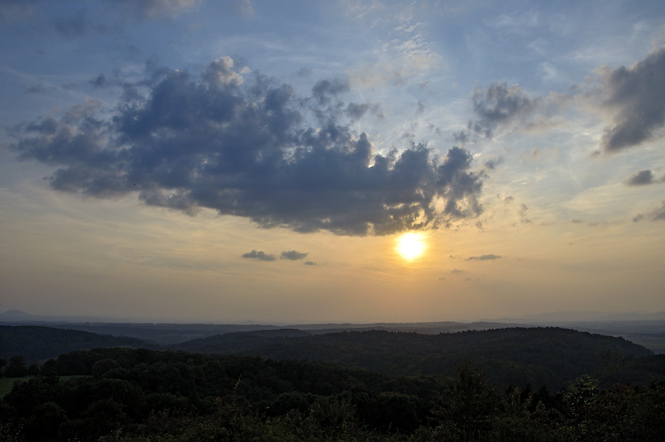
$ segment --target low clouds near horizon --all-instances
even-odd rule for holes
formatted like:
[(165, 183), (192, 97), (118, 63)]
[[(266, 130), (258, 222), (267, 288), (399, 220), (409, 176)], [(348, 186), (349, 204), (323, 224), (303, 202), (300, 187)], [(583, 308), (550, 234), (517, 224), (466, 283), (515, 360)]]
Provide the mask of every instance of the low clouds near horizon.
[(474, 260), (478, 260), (482, 261), (489, 260), (494, 260), (499, 259), (502, 257), (497, 255), (491, 254), (483, 254), (485, 255), (476, 256), (472, 256), (467, 258), (467, 261)]
[[(277, 259), (274, 254), (269, 254), (263, 251), (258, 251), (255, 249), (250, 252), (248, 252), (242, 255), (243, 258), (254, 259), (261, 261), (274, 261)], [(282, 251), (279, 258), (294, 261), (301, 260), (307, 257), (308, 253), (303, 252), (299, 252), (295, 250), (289, 251)], [(314, 263), (310, 261), (304, 263), (308, 265), (313, 265)]]

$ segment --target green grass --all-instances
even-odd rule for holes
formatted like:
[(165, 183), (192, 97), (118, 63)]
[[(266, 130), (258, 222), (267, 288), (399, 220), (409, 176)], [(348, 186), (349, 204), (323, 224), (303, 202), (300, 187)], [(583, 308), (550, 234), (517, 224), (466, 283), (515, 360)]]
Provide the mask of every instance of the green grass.
[(19, 380), (27, 380), (31, 378), (29, 377), (25, 377), (23, 378), (0, 378), (0, 399), (7, 395), (11, 390), (13, 386), (14, 383)]

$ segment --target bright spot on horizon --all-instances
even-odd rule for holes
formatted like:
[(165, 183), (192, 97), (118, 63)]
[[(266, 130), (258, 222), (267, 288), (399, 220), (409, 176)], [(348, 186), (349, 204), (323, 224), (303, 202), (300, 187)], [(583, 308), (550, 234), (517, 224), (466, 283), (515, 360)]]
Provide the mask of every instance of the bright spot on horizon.
[(424, 252), (425, 246), (423, 235), (419, 233), (409, 232), (400, 236), (397, 241), (397, 245), (396, 249), (401, 256), (406, 260), (411, 261), (420, 256)]

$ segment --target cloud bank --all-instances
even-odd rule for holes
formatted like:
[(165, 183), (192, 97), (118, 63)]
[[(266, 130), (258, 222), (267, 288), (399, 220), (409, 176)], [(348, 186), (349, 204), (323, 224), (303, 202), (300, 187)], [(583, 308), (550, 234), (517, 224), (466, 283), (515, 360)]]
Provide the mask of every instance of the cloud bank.
[(180, 70), (155, 69), (147, 81), (123, 84), (123, 97), (110, 117), (94, 99), (73, 107), (60, 118), (47, 117), (12, 129), (16, 141), (9, 146), (24, 160), (35, 160), (58, 168), (49, 180), (52, 189), (105, 199), (135, 192), (144, 204), (173, 209), (193, 215), (202, 208), (211, 208), (223, 215), (243, 216), (266, 228), (281, 226), (302, 233), (326, 230), (341, 235), (384, 235), (404, 231), (444, 226), (453, 221), (477, 216), (483, 210), (478, 200), (486, 172), (472, 170), (472, 156), (465, 148), (453, 147), (442, 157), (424, 144), (414, 144), (402, 152), (376, 153), (369, 136), (350, 129), (372, 106), (341, 101), (348, 87), (341, 81), (320, 81), (314, 86), (311, 96), (298, 96), (291, 86), (257, 74), (251, 75), (227, 56), (209, 63), (198, 78)]

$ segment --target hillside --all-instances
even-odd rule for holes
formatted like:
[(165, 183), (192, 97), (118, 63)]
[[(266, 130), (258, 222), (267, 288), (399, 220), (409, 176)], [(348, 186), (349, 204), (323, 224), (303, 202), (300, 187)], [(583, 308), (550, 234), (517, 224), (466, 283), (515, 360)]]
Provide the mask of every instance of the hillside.
[(0, 358), (8, 359), (15, 355), (22, 355), (28, 363), (34, 360), (41, 361), (74, 351), (108, 347), (122, 347), (179, 350), (191, 353), (224, 354), (242, 354), (278, 360), (295, 359), (360, 368), (379, 373), (394, 375), (435, 375), (452, 376), (461, 365), (469, 363), (486, 373), (490, 381), (502, 386), (531, 384), (535, 387), (546, 386), (552, 390), (558, 390), (581, 375), (589, 374), (597, 377), (606, 384), (617, 382), (645, 383), (652, 377), (665, 378), (664, 360), (653, 356), (650, 350), (620, 338), (560, 328), (512, 328), (437, 334), (439, 335), (381, 331), (360, 331), (320, 334), (294, 329), (277, 329), (225, 334), (185, 342), (165, 347), (133, 338), (102, 335), (88, 332), (38, 326), (0, 326)]
[[(472, 331), (434, 335), (377, 331), (332, 333), (320, 335), (276, 336), (264, 333), (235, 333), (194, 340), (169, 347), (170, 349), (206, 353), (235, 353), (253, 355), (273, 359), (297, 359), (354, 366), (382, 373), (397, 375), (440, 375), (453, 376), (460, 364), (471, 363), (485, 371), (491, 380), (502, 385), (544, 385), (558, 389), (582, 374), (599, 374), (607, 366), (615, 367), (622, 366), (633, 358), (653, 355), (650, 350), (623, 339), (559, 328), (511, 328), (482, 331)], [(640, 381), (641, 375), (622, 372), (622, 376), (635, 376), (624, 381)], [(602, 373), (611, 381), (612, 373)]]
[(87, 350), (95, 348), (119, 347), (140, 348), (156, 348), (156, 346), (134, 338), (103, 335), (82, 331), (39, 326), (0, 326), (0, 358), (7, 359), (16, 355), (22, 355), (26, 361), (43, 360), (57, 357), (62, 354), (79, 350)]

